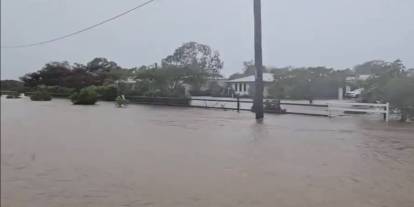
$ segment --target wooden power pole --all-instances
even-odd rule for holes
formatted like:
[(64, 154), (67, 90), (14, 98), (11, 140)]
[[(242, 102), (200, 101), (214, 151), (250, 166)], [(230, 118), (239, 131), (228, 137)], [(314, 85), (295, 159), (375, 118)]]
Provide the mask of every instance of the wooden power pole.
[(261, 10), (261, 0), (254, 0), (254, 25), (255, 33), (254, 31), (255, 45), (255, 66), (256, 70), (255, 85), (255, 98), (254, 103), (255, 107), (254, 107), (256, 114), (256, 119), (260, 120), (264, 118), (263, 101), (263, 92), (264, 88), (263, 81), (263, 70), (262, 47), (262, 33)]

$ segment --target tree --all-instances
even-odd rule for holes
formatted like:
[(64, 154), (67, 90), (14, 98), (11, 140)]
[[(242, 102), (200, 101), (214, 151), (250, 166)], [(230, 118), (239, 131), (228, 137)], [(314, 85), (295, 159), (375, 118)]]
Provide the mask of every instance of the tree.
[(392, 107), (399, 109), (401, 113), (401, 121), (406, 121), (410, 116), (414, 116), (414, 77), (397, 77), (390, 80), (383, 88), (384, 100), (385, 101), (390, 103)]
[(24, 89), (24, 83), (20, 81), (12, 80), (1, 80), (1, 91), (13, 91), (22, 92)]
[(71, 65), (67, 62), (54, 62), (46, 64), (42, 69), (36, 72), (27, 74), (20, 78), (27, 87), (36, 87), (40, 85), (51, 86), (56, 86), (79, 89), (89, 86), (95, 85), (97, 86), (113, 84), (116, 80), (124, 79), (132, 75), (132, 70), (124, 69), (120, 68), (114, 61), (109, 61), (105, 58), (96, 58), (85, 65), (77, 63)]
[[(244, 63), (243, 61), (243, 66), (244, 66), (243, 70), (243, 74), (246, 76), (248, 76), (255, 75), (256, 73), (256, 68), (254, 62), (255, 61), (245, 61)], [(264, 71), (266, 70), (265, 68)]]
[(77, 65), (71, 72), (71, 74), (66, 77), (63, 78), (63, 81), (59, 86), (70, 88), (80, 89), (86, 87), (94, 85), (101, 85), (99, 80), (97, 80), (95, 75), (89, 72), (81, 66)]
[(91, 61), (87, 63), (86, 67), (87, 71), (94, 73), (108, 72), (112, 70), (118, 70), (122, 69), (118, 64), (105, 58), (101, 57), (96, 57), (98, 58), (95, 58)]
[(346, 79), (347, 73), (343, 71), (336, 71), (330, 68), (322, 67), (296, 68), (287, 67), (286, 68), (276, 69), (272, 69), (271, 71), (274, 75), (275, 81), (268, 90), (271, 97), (278, 98), (303, 99), (307, 100), (311, 103), (316, 98), (333, 98), (337, 96), (338, 87), (343, 87)]
[(34, 73), (30, 73), (25, 75), (21, 79), (25, 84), (25, 86), (32, 87), (34, 87), (40, 85), (52, 86), (56, 85), (60, 85), (64, 83), (64, 78), (68, 77), (71, 73), (71, 67), (69, 63), (67, 62), (53, 62), (46, 64), (42, 69)]
[(386, 86), (384, 90), (385, 94), (385, 100), (391, 103), (391, 105), (401, 110), (401, 121), (406, 121), (409, 116), (414, 116), (414, 77), (400, 77), (392, 79)]
[(401, 60), (398, 59), (393, 62), (387, 62), (383, 60), (372, 60), (356, 66), (354, 68), (355, 73), (359, 75), (363, 74), (368, 75), (380, 75), (386, 73), (391, 70), (394, 69), (399, 68), (397, 69), (405, 70), (405, 67)]
[(136, 72), (136, 78), (138, 82), (138, 88), (144, 88), (142, 87), (148, 88), (152, 96), (184, 96), (184, 84), (195, 86), (205, 83), (207, 75), (205, 70), (198, 68), (168, 66), (164, 68), (142, 68)]
[(364, 102), (371, 102), (382, 101), (384, 98), (384, 86), (391, 80), (395, 78), (404, 77), (407, 75), (405, 71), (405, 67), (399, 59), (391, 63), (385, 62), (383, 63), (381, 68), (376, 68), (375, 73), (371, 77), (371, 78), (364, 82), (362, 86), (365, 89), (362, 96)]
[(85, 68), (88, 72), (94, 74), (96, 77), (97, 85), (112, 84), (117, 80), (121, 79), (125, 79), (129, 74), (129, 70), (122, 69), (118, 64), (105, 58), (99, 57), (100, 58), (95, 58), (86, 65)]
[(406, 69), (404, 65), (401, 60), (397, 60), (389, 63), (384, 61), (381, 68), (377, 68), (375, 71), (375, 75), (370, 78), (364, 85), (365, 90), (362, 95), (363, 101), (368, 102), (389, 102), (393, 108), (397, 109), (401, 111), (401, 121), (406, 121), (408, 117), (414, 113), (414, 78), (408, 76)]
[(189, 43), (184, 43), (181, 47), (177, 48), (172, 55), (168, 56), (162, 60), (162, 66), (165, 67), (171, 67), (171, 66), (175, 67), (198, 68), (204, 70), (211, 76), (219, 76), (220, 72), (223, 67), (223, 62), (220, 57), (219, 51), (214, 51), (207, 45), (202, 44), (195, 42), (187, 42)]

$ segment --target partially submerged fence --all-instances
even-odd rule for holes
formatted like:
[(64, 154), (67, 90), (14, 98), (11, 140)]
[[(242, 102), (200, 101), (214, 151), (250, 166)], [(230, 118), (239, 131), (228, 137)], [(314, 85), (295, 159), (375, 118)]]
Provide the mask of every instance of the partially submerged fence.
[[(384, 115), (384, 120), (389, 121), (389, 104), (357, 103), (348, 103), (338, 102), (326, 104), (311, 104), (280, 101), (280, 105), (284, 109), (288, 110), (282, 114), (305, 115), (309, 116), (332, 117), (336, 114), (333, 112), (341, 112), (342, 114), (359, 113), (378, 113)], [(135, 97), (127, 96), (127, 99), (134, 103), (163, 105), (176, 106), (182, 106), (198, 108), (231, 110), (238, 111), (252, 111), (253, 100), (236, 98), (232, 99), (228, 98), (206, 98), (202, 97), (186, 98), (176, 98), (154, 97)], [(282, 112), (269, 109), (265, 109), (265, 113), (275, 113), (279, 114)], [(272, 99), (265, 99), (268, 101), (272, 101)]]
[[(249, 99), (243, 99), (237, 98), (233, 99), (225, 98), (204, 98), (200, 97), (188, 98), (178, 98), (156, 97), (127, 96), (126, 98), (132, 102), (130, 103), (147, 104), (161, 105), (176, 106), (183, 106), (196, 108), (217, 109), (227, 110), (242, 111), (252, 111), (253, 100)], [(304, 115), (313, 116), (317, 116), (328, 117), (327, 111), (328, 105), (322, 104), (308, 104), (298, 103), (284, 102), (280, 102), (281, 107), (282, 106), (308, 107), (312, 108), (301, 112), (300, 110), (294, 111), (288, 109), (284, 114)], [(279, 114), (282, 112), (275, 110), (269, 109), (265, 109), (265, 113), (275, 113)], [(313, 110), (317, 108), (319, 110)]]
[(384, 118), (384, 119), (387, 123), (389, 120), (390, 104), (388, 103), (384, 104), (364, 103), (336, 103), (332, 104), (328, 104), (328, 108), (329, 116), (331, 117), (335, 115), (334, 112), (353, 113), (370, 113), (383, 114)]

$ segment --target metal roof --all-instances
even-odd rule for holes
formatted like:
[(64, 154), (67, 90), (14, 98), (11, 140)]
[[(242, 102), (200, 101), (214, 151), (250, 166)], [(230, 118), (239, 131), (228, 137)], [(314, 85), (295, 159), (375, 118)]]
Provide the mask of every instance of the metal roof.
[[(230, 83), (235, 83), (235, 82), (239, 83), (248, 82), (255, 82), (255, 75), (250, 75), (252, 76), (249, 76), (242, 78), (226, 81)], [(274, 80), (274, 75), (271, 73), (263, 73), (263, 81), (266, 82), (273, 82)]]

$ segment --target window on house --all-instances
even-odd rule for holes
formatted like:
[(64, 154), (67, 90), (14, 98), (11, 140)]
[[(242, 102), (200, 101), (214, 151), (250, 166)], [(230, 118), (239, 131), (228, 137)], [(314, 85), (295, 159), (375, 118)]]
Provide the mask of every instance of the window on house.
[(234, 84), (234, 87), (235, 91), (238, 91), (238, 86), (237, 88), (238, 84), (236, 84), (238, 83)]
[(242, 84), (241, 82), (239, 85), (239, 90), (242, 91), (243, 91)]
[(244, 83), (244, 89), (243, 87), (245, 93), (247, 90), (247, 85), (248, 84)]

